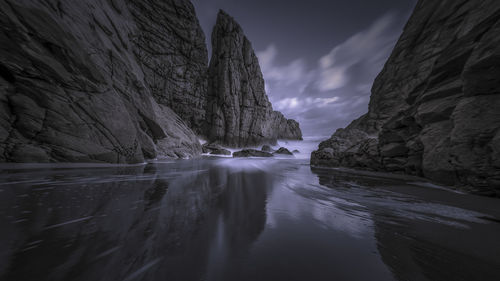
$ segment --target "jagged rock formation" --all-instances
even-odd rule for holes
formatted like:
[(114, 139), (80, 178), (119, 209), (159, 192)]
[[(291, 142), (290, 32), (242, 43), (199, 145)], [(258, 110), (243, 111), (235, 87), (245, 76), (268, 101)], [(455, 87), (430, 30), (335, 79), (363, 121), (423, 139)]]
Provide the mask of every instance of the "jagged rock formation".
[(319, 145), (319, 150), (312, 154), (311, 165), (358, 167), (420, 175), (442, 183), (474, 186), (476, 191), (491, 195), (500, 194), (500, 79), (498, 75), (500, 68), (500, 2), (492, 0), (448, 0), (442, 1), (420, 0), (389, 60), (373, 85), (368, 113), (344, 129), (340, 129), (328, 140)]
[[(207, 95), (207, 52), (204, 35), (196, 17), (193, 6), (189, 0), (138, 0), (85, 0), (81, 1), (59, 0), (7, 0), (0, 3), (0, 129), (0, 161), (17, 162), (93, 162), (134, 163), (157, 157), (170, 157), (183, 158), (197, 155), (202, 152), (195, 133), (205, 135), (208, 102), (211, 97)], [(238, 135), (238, 145), (275, 140), (277, 135), (267, 136), (267, 132), (279, 132), (285, 139), (301, 133), (298, 124), (285, 119), (281, 114), (273, 112), (263, 90), (258, 102), (248, 99), (242, 101), (248, 109), (241, 117), (243, 128), (261, 112), (260, 107), (267, 109), (257, 123), (252, 123), (248, 136), (239, 133), (240, 127), (223, 127), (224, 132), (211, 139), (221, 141), (223, 135)], [(253, 54), (251, 68), (260, 73), (258, 62)], [(259, 89), (265, 87), (261, 76), (257, 86), (250, 76), (248, 80)], [(208, 109), (211, 117), (219, 113)], [(233, 73), (242, 77), (248, 73)]]
[(208, 128), (207, 135), (210, 141), (219, 140), (222, 144), (234, 147), (243, 147), (266, 143), (275, 144), (278, 138), (301, 139), (301, 132), (297, 122), (285, 119), (281, 113), (274, 112), (265, 92), (264, 81), (258, 61), (250, 42), (245, 36), (242, 29), (235, 20), (224, 12), (220, 10), (212, 36), (212, 45), (213, 51), (208, 73), (209, 77), (208, 102), (207, 114)]

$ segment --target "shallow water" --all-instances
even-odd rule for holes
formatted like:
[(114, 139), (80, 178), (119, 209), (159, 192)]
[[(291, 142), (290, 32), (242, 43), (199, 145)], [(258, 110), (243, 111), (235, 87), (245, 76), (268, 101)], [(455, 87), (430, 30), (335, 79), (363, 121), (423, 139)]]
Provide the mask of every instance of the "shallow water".
[(186, 160), (125, 167), (58, 166), (4, 167), (0, 174), (0, 280), (218, 280), (483, 280), (500, 280), (500, 200), (457, 193), (411, 179), (397, 179), (374, 175), (361, 175), (340, 170), (311, 169), (306, 159), (245, 159), (211, 158), (200, 160)]

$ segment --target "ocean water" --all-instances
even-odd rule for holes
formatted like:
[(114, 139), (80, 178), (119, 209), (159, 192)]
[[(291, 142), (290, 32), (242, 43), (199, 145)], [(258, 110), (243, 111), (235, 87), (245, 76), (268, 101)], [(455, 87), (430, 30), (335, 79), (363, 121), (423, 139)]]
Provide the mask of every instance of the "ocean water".
[[(299, 156), (294, 159), (238, 159), (209, 157), (193, 160), (166, 161), (132, 166), (53, 165), (3, 165), (0, 175), (0, 280), (126, 280), (215, 280), (270, 280), (500, 280), (500, 205), (498, 200), (459, 193), (417, 179), (343, 170), (310, 168), (308, 158)], [(308, 153), (308, 144), (290, 142), (282, 145)]]

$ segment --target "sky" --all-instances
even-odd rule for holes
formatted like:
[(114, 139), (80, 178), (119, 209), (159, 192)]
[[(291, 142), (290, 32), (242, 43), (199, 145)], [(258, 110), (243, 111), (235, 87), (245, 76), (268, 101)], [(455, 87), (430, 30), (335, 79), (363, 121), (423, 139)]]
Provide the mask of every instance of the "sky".
[(258, 56), (266, 84), (266, 91), (275, 110), (279, 110), (288, 118), (293, 118), (299, 122), (304, 136), (329, 136), (338, 128), (345, 127), (351, 122), (367, 112), (371, 87), (376, 76), (382, 69), (418, 0), (244, 0), (192, 0), (202, 27), (205, 33), (210, 52), (210, 37), (219, 9), (226, 11), (240, 24)]

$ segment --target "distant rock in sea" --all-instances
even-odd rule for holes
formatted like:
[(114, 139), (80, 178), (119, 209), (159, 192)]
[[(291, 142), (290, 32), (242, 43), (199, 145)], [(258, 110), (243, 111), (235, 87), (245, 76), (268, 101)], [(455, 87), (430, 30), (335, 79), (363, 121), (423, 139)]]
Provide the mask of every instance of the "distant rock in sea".
[(344, 129), (340, 129), (328, 140), (320, 144), (319, 149), (312, 153), (311, 164), (321, 166), (342, 166), (420, 175), (444, 184), (473, 186), (474, 191), (489, 195), (500, 195), (500, 24), (500, 1), (450, 0), (438, 1), (420, 0), (390, 58), (374, 83), (368, 113)]
[(251, 149), (246, 149), (244, 150), (243, 150), (236, 152), (233, 153), (233, 157), (237, 158), (248, 157), (273, 157), (273, 154), (267, 152)]
[(273, 154), (288, 155), (292, 156), (294, 154), (288, 150), (288, 149), (284, 147), (280, 147), (278, 150), (273, 153)]

